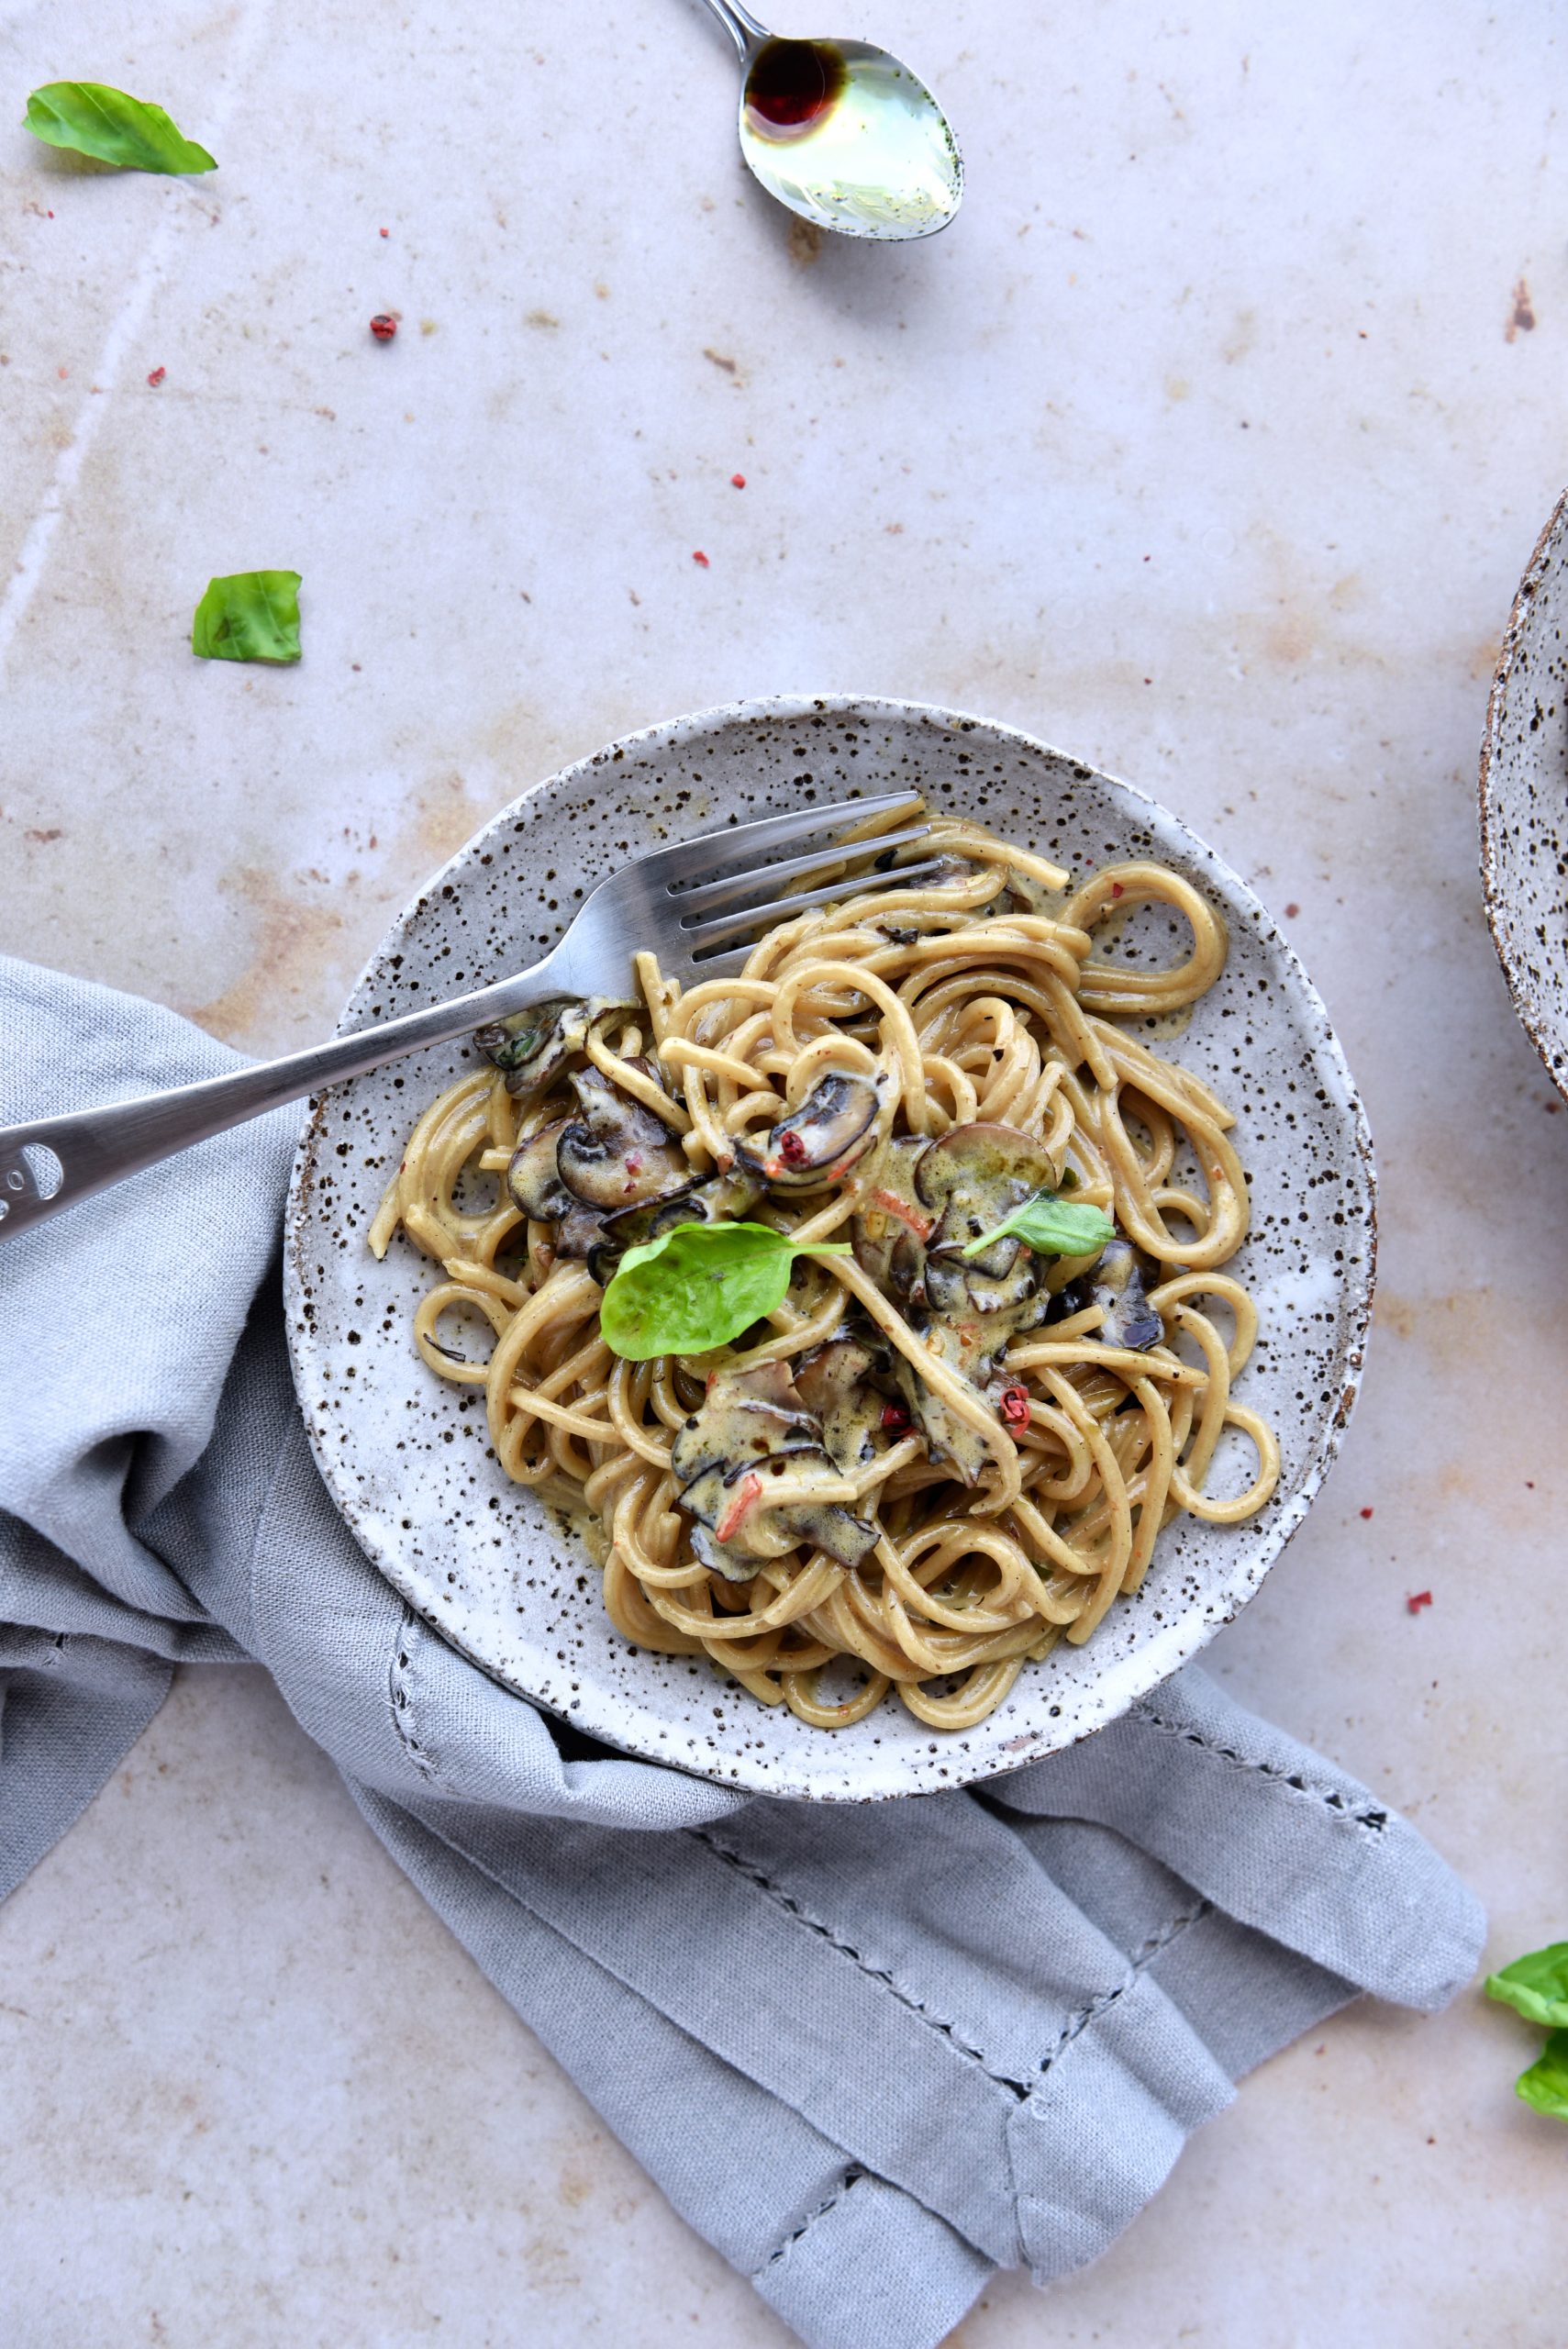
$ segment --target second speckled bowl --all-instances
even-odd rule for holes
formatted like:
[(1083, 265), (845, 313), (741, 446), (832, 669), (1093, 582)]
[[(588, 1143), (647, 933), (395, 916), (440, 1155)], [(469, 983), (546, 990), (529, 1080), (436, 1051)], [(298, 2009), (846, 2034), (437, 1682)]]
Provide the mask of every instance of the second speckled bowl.
[(1568, 498), (1566, 492), (1542, 531), (1516, 597), (1491, 692), (1480, 769), (1481, 865), (1488, 921), (1514, 1006), (1559, 1090), (1568, 1098)]
[(473, 1062), (462, 1045), (391, 1064), (333, 1092), (306, 1125), (287, 1208), (286, 1301), (296, 1383), (322, 1475), (361, 1543), (413, 1609), (495, 1677), (613, 1746), (773, 1796), (854, 1800), (941, 1788), (1011, 1769), (1072, 1742), (1120, 1713), (1195, 1653), (1246, 1602), (1302, 1520), (1337, 1448), (1358, 1386), (1374, 1269), (1373, 1181), (1366, 1122), (1319, 996), (1247, 885), (1173, 817), (1129, 787), (1014, 730), (894, 700), (757, 701), (685, 718), (629, 738), (539, 785), (474, 836), (395, 923), (354, 992), (346, 1018), (354, 1026), (517, 969), (556, 940), (581, 891), (652, 845), (801, 803), (905, 785), (1073, 866), (1144, 854), (1166, 860), (1223, 907), (1232, 940), (1226, 969), (1172, 1051), (1230, 1101), (1251, 1183), (1252, 1232), (1232, 1266), (1258, 1299), (1263, 1333), (1240, 1390), (1277, 1428), (1284, 1470), (1276, 1495), (1256, 1519), (1231, 1528), (1182, 1517), (1165, 1531), (1141, 1591), (1116, 1606), (1090, 1642), (1026, 1667), (1006, 1703), (972, 1731), (940, 1736), (891, 1700), (861, 1724), (827, 1733), (757, 1701), (703, 1661), (629, 1650), (605, 1616), (590, 1559), (530, 1494), (509, 1484), (488, 1454), (475, 1391), (439, 1382), (417, 1357), (408, 1327), (431, 1267), (401, 1241), (378, 1265), (363, 1237), (417, 1109)]

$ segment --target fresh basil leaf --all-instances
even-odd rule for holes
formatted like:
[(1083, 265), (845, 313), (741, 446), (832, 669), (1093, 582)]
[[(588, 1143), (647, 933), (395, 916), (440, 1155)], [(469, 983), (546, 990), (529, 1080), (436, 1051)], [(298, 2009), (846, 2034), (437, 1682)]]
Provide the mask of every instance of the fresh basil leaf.
[(1561, 1942), (1527, 1954), (1487, 1977), (1485, 1987), (1487, 1996), (1511, 2006), (1526, 2020), (1550, 2029), (1568, 2027), (1568, 1942)]
[(301, 658), (298, 599), (301, 575), (295, 571), (260, 571), (213, 578), (196, 608), (192, 629), (192, 651), (203, 658), (287, 663)]
[(980, 1255), (999, 1238), (1015, 1235), (1024, 1240), (1030, 1248), (1042, 1254), (1070, 1257), (1099, 1252), (1115, 1238), (1115, 1222), (1101, 1210), (1089, 1205), (1070, 1203), (1044, 1190), (1021, 1204), (994, 1228), (965, 1246), (961, 1252), (965, 1260)]
[(801, 1249), (785, 1234), (754, 1222), (680, 1225), (626, 1252), (600, 1303), (600, 1328), (606, 1344), (622, 1358), (639, 1361), (662, 1355), (702, 1353), (728, 1341), (776, 1308), (787, 1291), (793, 1261), (799, 1255), (850, 1253), (849, 1243), (815, 1243)]
[(109, 85), (83, 82), (57, 82), (33, 90), (28, 100), (25, 127), (42, 141), (120, 167), (172, 175), (202, 173), (217, 168), (215, 159), (200, 145), (184, 138), (162, 107), (130, 96)]
[(1535, 2110), (1544, 2115), (1568, 2121), (1568, 2029), (1558, 2029), (1549, 2038), (1540, 2060), (1522, 2074), (1516, 2082), (1516, 2093)]

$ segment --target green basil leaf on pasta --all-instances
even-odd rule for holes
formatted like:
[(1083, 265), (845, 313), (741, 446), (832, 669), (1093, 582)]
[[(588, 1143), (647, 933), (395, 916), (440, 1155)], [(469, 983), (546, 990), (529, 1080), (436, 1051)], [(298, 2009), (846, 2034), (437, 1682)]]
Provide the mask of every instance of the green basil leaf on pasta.
[(1521, 2075), (1516, 2082), (1516, 2093), (1539, 2113), (1568, 2121), (1568, 2029), (1558, 2029), (1549, 2038), (1540, 2059)]
[(302, 575), (294, 571), (259, 571), (212, 578), (195, 610), (192, 632), (192, 651), (202, 658), (287, 663), (301, 658), (298, 595)]
[(600, 1332), (614, 1353), (628, 1360), (701, 1353), (729, 1341), (776, 1308), (787, 1292), (792, 1266), (798, 1254), (848, 1254), (849, 1243), (817, 1243), (802, 1248), (772, 1227), (747, 1222), (678, 1225), (650, 1242), (628, 1250), (606, 1290), (600, 1307)]
[(170, 175), (199, 174), (217, 168), (215, 159), (200, 145), (184, 138), (162, 107), (135, 98), (109, 85), (67, 80), (40, 86), (28, 96), (24, 126), (42, 141), (118, 167)]
[(1018, 1236), (1038, 1253), (1068, 1258), (1099, 1252), (1115, 1238), (1115, 1222), (1099, 1208), (1084, 1204), (1068, 1202), (1050, 1192), (1040, 1192), (1016, 1208), (997, 1225), (965, 1246), (961, 1253), (967, 1260), (979, 1255), (1001, 1237)]
[(1568, 1942), (1561, 1942), (1530, 1953), (1487, 1977), (1485, 1987), (1488, 1997), (1512, 2006), (1526, 2020), (1550, 2029), (1568, 2028)]

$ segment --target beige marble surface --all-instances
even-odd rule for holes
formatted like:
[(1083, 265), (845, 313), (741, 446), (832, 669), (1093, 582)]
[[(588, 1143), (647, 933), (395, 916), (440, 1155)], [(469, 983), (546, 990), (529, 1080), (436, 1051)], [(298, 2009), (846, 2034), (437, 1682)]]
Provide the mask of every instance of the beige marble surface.
[[(0, 932), (6, 947), (150, 994), (258, 1050), (322, 1032), (392, 907), (487, 812), (565, 758), (675, 710), (771, 690), (878, 690), (970, 707), (1078, 749), (1167, 800), (1256, 882), (1319, 978), (1368, 1099), (1384, 1172), (1384, 1285), (1365, 1399), (1330, 1487), (1267, 1588), (1211, 1653), (1230, 1687), (1384, 1789), (1462, 1866), (1490, 1905), (1496, 1959), (1568, 1931), (1564, 1403), (1568, 1386), (1568, 1122), (1511, 1016), (1479, 912), (1473, 767), (1493, 648), (1533, 536), (1567, 474), (1568, 255), (1561, 16), (1548, 6), (1282, 9), (869, 0), (862, 18), (940, 84), (965, 141), (971, 193), (950, 235), (898, 255), (794, 236), (734, 161), (728, 58), (691, 0), (477, 9), (167, 0), (157, 12), (6, 0), (0, 12), (6, 121), (35, 82), (82, 72), (162, 100), (222, 167), (188, 184), (80, 173), (10, 128), (0, 131)], [(0, 1914), (0, 2336), (24, 2349), (129, 2343), (781, 2343), (783, 2329), (682, 2226), (395, 1872), (259, 1674), (189, 1675), (112, 1787)], [(1473, 1994), (1436, 2022), (1361, 2007), (1263, 2069), (1108, 2257), (1046, 2299), (1002, 2278), (953, 2341), (1307, 2349), (1561, 2349), (1565, 2140), (1509, 2095), (1531, 2036)], [(268, 563), (303, 571), (306, 660), (278, 674), (190, 660), (188, 617), (209, 573)], [(402, 313), (392, 346), (365, 332), (377, 308)]]

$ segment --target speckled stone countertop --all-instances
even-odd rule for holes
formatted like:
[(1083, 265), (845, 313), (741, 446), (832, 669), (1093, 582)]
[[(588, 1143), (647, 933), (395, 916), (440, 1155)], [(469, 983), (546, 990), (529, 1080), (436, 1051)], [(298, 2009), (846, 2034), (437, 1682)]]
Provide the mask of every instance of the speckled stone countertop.
[[(735, 159), (729, 56), (692, 0), (472, 10), (169, 0), (157, 12), (12, 2), (0, 15), (1, 660), (0, 932), (7, 948), (160, 997), (243, 1047), (281, 1049), (325, 1032), (393, 907), (492, 809), (566, 759), (658, 717), (769, 691), (890, 692), (1007, 719), (1131, 778), (1207, 835), (1279, 913), (1325, 993), (1369, 1105), (1383, 1172), (1383, 1286), (1365, 1393), (1340, 1465), (1284, 1562), (1209, 1659), (1232, 1689), (1386, 1792), (1471, 1878), (1492, 1911), (1494, 1961), (1568, 1932), (1568, 1742), (1564, 1735), (1568, 1119), (1512, 1016), (1483, 922), (1474, 854), (1474, 762), (1493, 655), (1520, 568), (1567, 473), (1568, 172), (1553, 106), (1564, 63), (1551, 10), (1325, 5), (1307, 12), (877, 0), (852, 27), (899, 49), (940, 88), (965, 144), (970, 195), (949, 235), (899, 253), (809, 239), (766, 202)], [(783, 2328), (670, 2210), (398, 1875), (259, 1673), (189, 1673), (111, 1787), (0, 1913), (0, 2335), (21, 2349), (199, 2343), (780, 2345)], [(952, 2342), (1285, 2349), (1562, 2349), (1562, 2137), (1509, 2094), (1532, 2035), (1472, 1994), (1435, 2022), (1361, 2005), (1262, 2070), (1106, 2260), (1046, 2297), (999, 2278)], [(186, 183), (81, 172), (13, 127), (31, 84), (74, 72), (160, 99), (222, 168)], [(209, 574), (268, 564), (303, 572), (306, 660), (280, 673), (191, 660), (189, 616)]]

